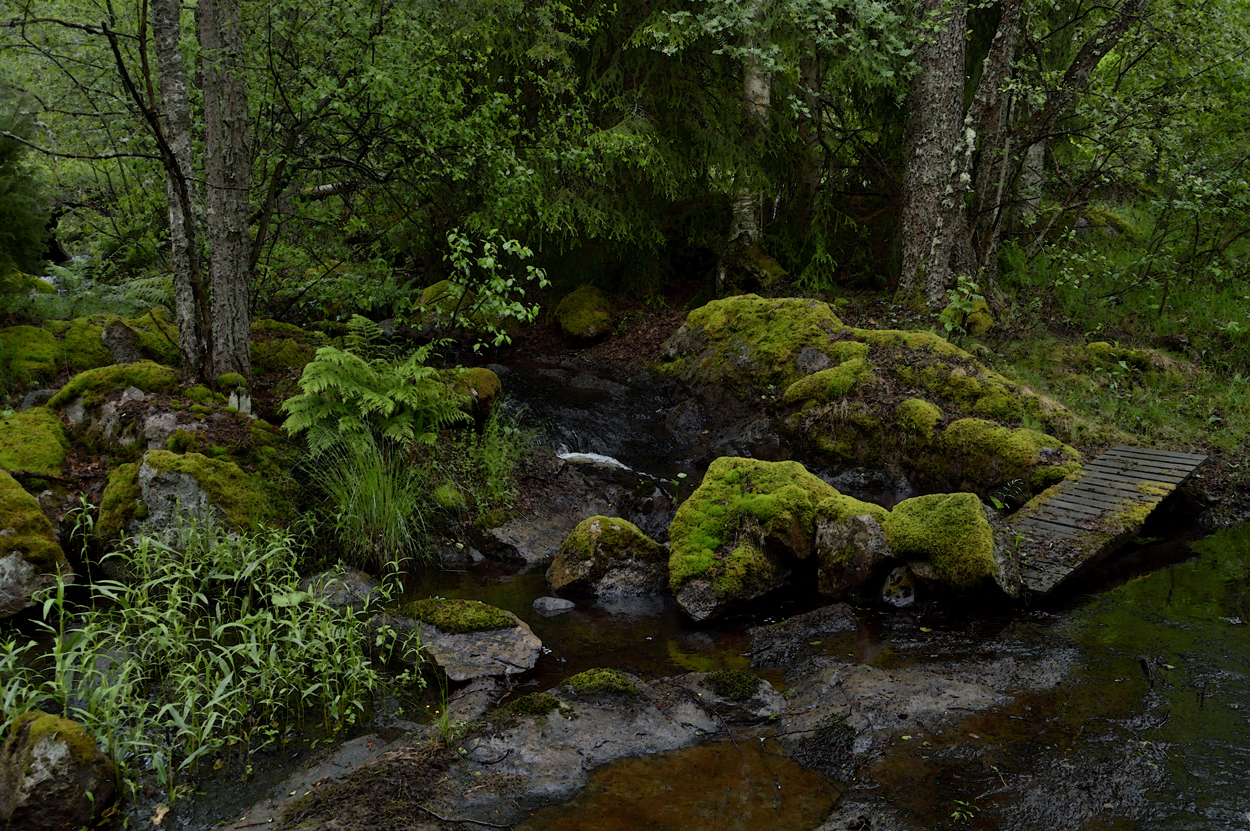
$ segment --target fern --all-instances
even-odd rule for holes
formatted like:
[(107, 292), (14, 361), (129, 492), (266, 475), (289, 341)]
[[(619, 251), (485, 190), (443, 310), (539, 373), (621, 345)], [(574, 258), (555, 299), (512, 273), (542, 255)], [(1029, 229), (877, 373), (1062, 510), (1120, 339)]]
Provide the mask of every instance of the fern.
[[(363, 453), (373, 443), (406, 448), (416, 443), (432, 444), (443, 427), (470, 419), (460, 408), (463, 397), (450, 392), (435, 369), (425, 365), (435, 345), (429, 343), (402, 360), (366, 359), (355, 352), (330, 346), (319, 348), (313, 361), (306, 366), (299, 384), (301, 392), (284, 403), (282, 408), (288, 415), (284, 426), (291, 436), (307, 432), (310, 452), (316, 456), (336, 447)], [(355, 324), (351, 341), (357, 348), (366, 349), (373, 338), (367, 327)]]

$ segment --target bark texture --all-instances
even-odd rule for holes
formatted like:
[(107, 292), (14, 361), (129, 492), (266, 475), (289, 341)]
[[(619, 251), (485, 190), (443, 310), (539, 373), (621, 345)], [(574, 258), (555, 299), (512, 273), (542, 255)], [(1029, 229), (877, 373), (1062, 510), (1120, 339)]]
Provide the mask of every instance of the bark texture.
[(952, 255), (961, 224), (960, 203), (968, 187), (964, 165), (957, 158), (967, 143), (962, 133), (965, 62), (966, 6), (964, 0), (922, 0), (924, 18), (934, 21), (936, 29), (918, 49), (916, 58), (920, 68), (911, 85), (908, 98), (908, 113), (904, 130), (904, 193), (901, 219), (902, 263), (897, 300), (910, 305), (921, 303), (937, 309), (945, 302), (945, 289), (953, 283)]
[(198, 248), (192, 179), (191, 124), (185, 67), (179, 48), (181, 29), (179, 0), (152, 0), (150, 8), (162, 106), (160, 124), (164, 139), (160, 144), (166, 176), (170, 234), (170, 256), (174, 280), (176, 320), (179, 324), (179, 346), (184, 370), (202, 376), (210, 353), (207, 297), (204, 286), (203, 271)]
[(251, 181), (250, 128), (243, 71), (242, 27), (239, 0), (200, 0), (197, 10), (197, 23), (202, 54), (205, 118), (207, 219), (212, 295), (212, 374), (216, 377), (232, 372), (250, 379), (250, 279), (249, 190)]

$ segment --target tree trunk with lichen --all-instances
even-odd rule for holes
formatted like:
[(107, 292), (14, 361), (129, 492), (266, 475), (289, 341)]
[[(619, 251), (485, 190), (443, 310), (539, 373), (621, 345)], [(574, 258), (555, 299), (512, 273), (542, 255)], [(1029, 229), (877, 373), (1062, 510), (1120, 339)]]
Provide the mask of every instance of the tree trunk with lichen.
[(916, 59), (920, 69), (910, 85), (904, 135), (904, 189), (901, 222), (902, 260), (896, 302), (938, 309), (945, 303), (945, 291), (953, 282), (952, 258), (961, 223), (963, 194), (968, 188), (956, 159), (966, 142), (963, 136), (966, 8), (963, 0), (922, 0), (924, 17), (934, 22), (935, 29), (917, 50)]

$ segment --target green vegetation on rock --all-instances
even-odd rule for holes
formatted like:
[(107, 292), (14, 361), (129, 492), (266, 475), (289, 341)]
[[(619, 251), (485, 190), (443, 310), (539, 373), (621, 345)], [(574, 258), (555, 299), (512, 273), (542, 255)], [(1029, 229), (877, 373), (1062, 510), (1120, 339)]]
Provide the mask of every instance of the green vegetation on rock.
[(711, 463), (700, 487), (679, 507), (669, 529), (671, 552), (669, 563), (671, 588), (676, 592), (693, 577), (709, 572), (714, 581), (738, 580), (758, 573), (761, 558), (767, 559), (757, 544), (748, 542), (753, 536), (760, 541), (770, 538), (802, 558), (812, 551), (816, 505), (823, 500), (840, 494), (797, 462), (766, 462), (753, 459), (722, 457)]
[(539, 719), (551, 713), (560, 711), (564, 706), (560, 700), (554, 696), (546, 693), (532, 693), (520, 697), (501, 706), (495, 713), (502, 719), (519, 718), (530, 718)]
[(48, 407), (61, 408), (80, 396), (84, 397), (84, 403), (87, 407), (98, 406), (110, 393), (134, 386), (146, 393), (157, 392), (169, 393), (175, 390), (180, 380), (180, 373), (173, 368), (145, 360), (133, 363), (112, 365), (85, 371), (73, 377), (49, 402)]
[(128, 521), (133, 518), (142, 519), (146, 518), (147, 508), (141, 501), (141, 492), (138, 481), (140, 463), (122, 464), (110, 472), (103, 492), (99, 518), (95, 528), (96, 533), (102, 540), (112, 540), (120, 537)]
[(927, 442), (933, 439), (936, 427), (942, 417), (942, 412), (940, 408), (930, 402), (921, 399), (909, 398), (900, 403), (895, 411), (895, 416), (898, 423), (906, 431), (917, 438)]
[(36, 498), (29, 493), (5, 471), (0, 471), (0, 533), (0, 558), (19, 550), (25, 560), (44, 573), (49, 573), (64, 566), (66, 562), (64, 554), (57, 541), (51, 524), (42, 511)]
[(639, 695), (639, 689), (629, 675), (619, 670), (607, 668), (593, 668), (573, 676), (565, 682), (574, 692), (580, 695), (608, 694), (633, 695)]
[(855, 516), (870, 515), (880, 523), (884, 523), (889, 514), (888, 510), (876, 504), (862, 501), (838, 492), (835, 496), (829, 497), (820, 501), (816, 509), (817, 519), (838, 523), (842, 522)]
[(428, 624), (448, 633), (459, 634), (518, 627), (517, 619), (505, 611), (475, 600), (430, 598), (411, 602), (402, 608), (403, 613), (412, 618)]
[(579, 288), (564, 297), (558, 305), (555, 313), (562, 329), (568, 336), (588, 339), (602, 336), (611, 332), (613, 325), (612, 306), (606, 296), (596, 287), (587, 285)]
[(272, 512), (265, 485), (230, 461), (212, 458), (193, 452), (178, 454), (165, 450), (151, 450), (144, 455), (144, 464), (163, 472), (176, 472), (190, 475), (207, 494), (210, 502), (223, 513), (229, 525), (237, 529), (253, 528), (270, 517)]
[(996, 567), (994, 557), (994, 534), (979, 498), (971, 493), (925, 495), (905, 500), (896, 505), (883, 524), (888, 543), (899, 558), (927, 558), (941, 578), (956, 587), (967, 588), (994, 574)]
[(855, 358), (805, 377), (790, 385), (784, 393), (784, 404), (791, 405), (811, 401), (826, 403), (843, 397), (857, 385), (872, 380), (873, 376), (870, 365), (861, 358)]
[(616, 517), (594, 516), (581, 521), (568, 536), (562, 545), (560, 556), (572, 563), (583, 562), (598, 558), (609, 559), (630, 559), (648, 562), (661, 562), (668, 558), (668, 551), (660, 544), (650, 539), (634, 524)]
[(0, 468), (8, 470), (23, 470), (55, 476), (60, 474), (69, 445), (61, 420), (55, 413), (44, 407), (37, 407), (0, 418)]
[[(1039, 491), (1079, 469), (1081, 465), (1081, 454), (1073, 448), (1048, 435), (1026, 428), (1010, 428), (979, 419), (961, 419), (949, 425), (942, 433), (937, 443), (939, 453), (933, 465), (959, 462), (967, 477), (982, 486), (993, 486), (1017, 479), (1028, 483), (1033, 491)], [(1044, 450), (1052, 450), (1052, 462), (1041, 455)]]
[(735, 701), (745, 701), (755, 695), (759, 689), (761, 679), (750, 673), (735, 669), (720, 669), (709, 673), (703, 678), (703, 684), (719, 697)]
[(9, 735), (16, 735), (26, 730), (28, 748), (32, 748), (46, 735), (65, 743), (69, 751), (71, 760), (78, 766), (83, 766), (92, 762), (97, 752), (97, 744), (93, 737), (80, 725), (74, 721), (38, 711), (30, 711), (18, 716), (9, 727)]
[(20, 381), (32, 381), (52, 378), (59, 372), (63, 354), (62, 346), (50, 331), (39, 327), (22, 325), (0, 329), (0, 342), (13, 356), (9, 361), (9, 371)]

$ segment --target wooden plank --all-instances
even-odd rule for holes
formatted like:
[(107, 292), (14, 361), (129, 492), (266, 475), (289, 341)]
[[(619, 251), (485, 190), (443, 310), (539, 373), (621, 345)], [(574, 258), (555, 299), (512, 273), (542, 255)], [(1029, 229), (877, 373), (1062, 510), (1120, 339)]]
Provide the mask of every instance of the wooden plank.
[(1047, 508), (1061, 509), (1070, 512), (1094, 516), (1101, 515), (1105, 510), (1105, 506), (1099, 506), (1095, 507), (1084, 504), (1074, 498), (1068, 498), (1062, 493), (1047, 502)]
[(1105, 496), (1100, 493), (1092, 491), (1086, 491), (1082, 492), (1070, 487), (1066, 487), (1059, 490), (1051, 501), (1060, 500), (1080, 505), (1099, 512), (1116, 508), (1122, 504), (1122, 500)]
[(1091, 464), (1082, 469), (1094, 474), (1098, 474), (1128, 480), (1133, 482), (1150, 481), (1166, 481), (1176, 484), (1180, 484), (1188, 478), (1189, 474), (1173, 470), (1134, 468), (1124, 468), (1106, 465)]
[(1063, 537), (1071, 537), (1081, 533), (1082, 529), (1056, 524), (1030, 518), (1016, 525), (1016, 527), (1024, 531), (1032, 528), (1039, 529), (1043, 532), (1056, 535)]
[(1138, 489), (1140, 485), (1153, 482), (1174, 486), (1179, 485), (1183, 480), (1170, 481), (1162, 478), (1148, 478), (1144, 476), (1127, 476), (1094, 470), (1089, 472), (1075, 483), (1089, 486), (1128, 489), (1137, 493), (1143, 493)]
[(1032, 515), (1032, 518), (1038, 521), (1067, 526), (1080, 530), (1089, 530), (1088, 523), (1098, 520), (1087, 515), (1074, 515), (1060, 511), (1052, 510), (1047, 507)]
[(1175, 475), (1188, 476), (1192, 471), (1192, 465), (1181, 465), (1163, 462), (1157, 462), (1138, 460), (1128, 460), (1120, 458), (1108, 458), (1104, 456), (1084, 465), (1088, 468), (1104, 468), (1131, 471), (1157, 472)]
[(1132, 458), (1162, 462), (1168, 462), (1189, 467), (1195, 467), (1205, 461), (1209, 457), (1199, 454), (1192, 454), (1169, 451), (1159, 451), (1147, 448), (1141, 448), (1125, 446), (1116, 446), (1098, 458), (1104, 458), (1109, 456), (1113, 458)]
[(1136, 483), (1119, 480), (1093, 479), (1088, 477), (1080, 482), (1072, 484), (1075, 491), (1081, 492), (1086, 491), (1112, 498), (1135, 500), (1146, 495), (1136, 488)]

